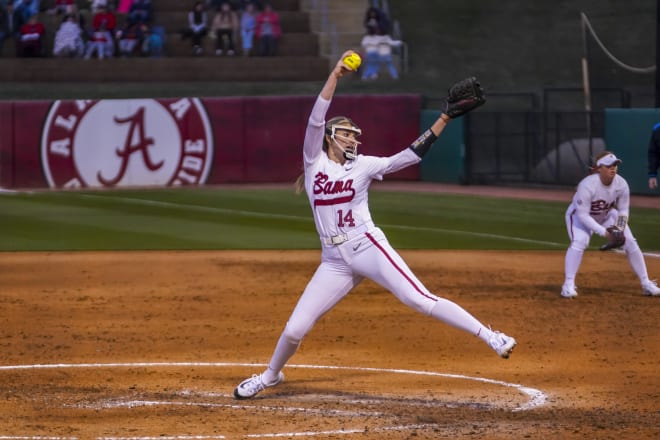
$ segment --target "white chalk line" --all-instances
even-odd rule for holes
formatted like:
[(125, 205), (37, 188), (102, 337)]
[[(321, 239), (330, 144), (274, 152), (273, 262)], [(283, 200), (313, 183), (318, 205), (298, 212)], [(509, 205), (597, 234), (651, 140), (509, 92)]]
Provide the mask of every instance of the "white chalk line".
[[(299, 407), (290, 407), (259, 405), (226, 404), (197, 401), (173, 401), (151, 400), (132, 400), (124, 401), (115, 399), (94, 405), (95, 404), (83, 404), (69, 405), (68, 407), (91, 409), (137, 408), (138, 407), (163, 406), (180, 406), (193, 407), (220, 408), (262, 411), (301, 413), (324, 416), (347, 417), (364, 417), (385, 416), (390, 415), (382, 412), (351, 411), (332, 409), (322, 409)], [(234, 396), (226, 395), (228, 399)]]
[(312, 432), (297, 432), (270, 434), (249, 434), (244, 437), (246, 438), (267, 438), (288, 437), (292, 437), (336, 435), (362, 434), (368, 432), (377, 432), (398, 431), (435, 428), (439, 426), (438, 424), (415, 424), (413, 425), (404, 425), (385, 427), (366, 429), (348, 429), (324, 431)]
[[(267, 213), (251, 211), (195, 205), (190, 205), (178, 203), (134, 198), (114, 196), (105, 196), (89, 194), (79, 194), (81, 198), (106, 199), (119, 201), (127, 203), (168, 208), (183, 209), (191, 211), (221, 213), (225, 214), (248, 217), (275, 219), (280, 219), (310, 222), (310, 217), (281, 214)], [(401, 225), (382, 224), (382, 228), (397, 229), (408, 231), (429, 232), (471, 236), (501, 240), (511, 241), (558, 247), (567, 247), (566, 243), (560, 243), (521, 238), (496, 234), (438, 228)]]
[[(309, 222), (309, 217), (283, 214), (265, 213), (261, 212), (195, 205), (190, 205), (178, 203), (116, 196), (105, 196), (90, 194), (75, 194), (81, 198), (106, 199), (141, 205), (181, 209), (192, 211), (205, 212), (221, 213), (240, 216), (273, 219), (282, 219)], [(500, 240), (564, 248), (568, 247), (568, 243), (561, 243), (549, 241), (537, 240), (489, 233), (485, 233), (470, 231), (463, 231), (443, 228), (425, 227), (404, 225), (382, 224), (382, 228), (395, 229), (407, 231), (439, 233), (470, 236)], [(643, 252), (643, 256), (654, 258), (660, 258), (660, 254), (654, 253)]]
[[(374, 428), (348, 429), (317, 431), (289, 432), (257, 434), (246, 434), (241, 438), (280, 438), (303, 437), (315, 437), (333, 435), (340, 435), (361, 434), (369, 432), (385, 432), (437, 428), (439, 424), (413, 424), (411, 425), (398, 425)], [(228, 437), (221, 435), (168, 435), (166, 436), (134, 436), (130, 437), (114, 436), (110, 436), (96, 437), (96, 440), (204, 440), (225, 439)], [(0, 440), (78, 440), (78, 437), (30, 436), (0, 436)]]
[[(116, 196), (104, 196), (89, 194), (78, 194), (83, 198), (95, 198), (116, 200), (127, 203), (189, 210), (193, 211), (221, 213), (249, 217), (291, 220), (309, 222), (309, 217), (280, 214), (258, 212), (252, 211), (194, 205), (190, 205), (178, 203)], [(442, 228), (386, 224), (382, 224), (383, 228), (420, 232), (439, 233), (470, 236), (500, 240), (564, 248), (568, 248), (568, 243), (561, 243), (495, 234), (470, 231), (464, 231)], [(643, 256), (654, 258), (660, 258), (660, 254), (649, 252), (643, 252)]]
[(78, 437), (70, 437), (48, 436), (4, 436), (0, 435), (0, 440), (78, 440)]
[[(364, 367), (309, 365), (304, 364), (290, 364), (288, 368), (358, 371), (378, 373), (403, 374), (469, 380), (512, 388), (527, 396), (529, 401), (513, 409), (513, 412), (529, 410), (544, 405), (547, 400), (546, 394), (537, 389), (503, 381), (479, 377), (417, 370)], [(203, 402), (180, 402), (153, 400), (142, 400), (120, 401), (115, 400), (101, 406), (101, 409), (106, 408), (121, 407), (132, 408), (140, 406), (173, 406), (177, 405), (201, 407), (216, 407), (273, 411), (301, 412), (326, 416), (369, 417), (386, 415), (381, 412), (334, 410), (323, 410), (301, 407), (276, 407), (264, 405), (225, 404)], [(83, 368), (151, 368), (174, 367), (252, 367), (263, 368), (267, 364), (251, 363), (207, 362), (136, 362), (132, 363), (70, 363), (13, 365), (0, 366), (0, 371)], [(327, 431), (310, 431), (275, 433), (247, 434), (241, 438), (319, 437), (331, 435), (345, 435), (375, 432), (398, 431), (436, 428), (438, 424), (408, 424), (371, 428), (344, 429)], [(154, 437), (148, 436), (125, 437), (117, 436), (107, 437), (97, 437), (96, 440), (189, 440), (226, 439), (223, 435), (206, 436), (202, 435), (166, 435)], [(32, 436), (0, 436), (0, 440), (79, 440), (75, 437)], [(215, 393), (207, 393), (214, 396), (231, 397), (225, 394)], [(184, 390), (181, 395), (195, 394)]]
[[(303, 437), (315, 437), (331, 435), (340, 435), (361, 434), (369, 432), (379, 432), (398, 431), (437, 428), (439, 424), (413, 424), (411, 425), (399, 425), (373, 428), (329, 430), (321, 431), (288, 432), (276, 433), (252, 434), (246, 434), (241, 438), (280, 438)], [(221, 435), (163, 435), (159, 436), (136, 436), (130, 437), (114, 436), (96, 437), (96, 440), (200, 440), (225, 439), (228, 437)], [(76, 437), (34, 436), (0, 436), (0, 440), (80, 440)]]
[[(527, 402), (513, 409), (512, 411), (522, 411), (535, 408), (545, 404), (547, 397), (543, 392), (537, 389), (513, 383), (486, 378), (428, 371), (366, 367), (332, 366), (297, 364), (290, 364), (287, 368), (358, 371), (366, 372), (400, 374), (439, 377), (474, 381), (507, 387), (515, 389), (529, 398)], [(73, 364), (69, 363), (49, 364), (35, 364), (0, 366), (0, 371), (17, 370), (46, 369), (89, 368), (121, 368), (142, 367), (147, 368), (170, 367), (214, 367), (218, 368), (235, 367), (266, 367), (267, 364), (219, 362), (136, 362), (134, 363), (83, 363)]]

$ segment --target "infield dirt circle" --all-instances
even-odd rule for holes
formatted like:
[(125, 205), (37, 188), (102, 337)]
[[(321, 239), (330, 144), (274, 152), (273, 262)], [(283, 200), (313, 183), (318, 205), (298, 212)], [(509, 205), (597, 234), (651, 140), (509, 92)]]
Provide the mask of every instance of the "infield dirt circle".
[[(285, 370), (286, 382), (248, 401), (233, 400), (232, 390), (242, 379), (262, 370), (295, 303), (319, 261), (320, 251), (200, 252), (0, 253), (0, 348), (0, 438), (209, 439), (284, 438), (341, 439), (511, 438), (650, 439), (660, 437), (660, 335), (658, 323), (660, 298), (645, 298), (623, 254), (587, 251), (578, 281), (580, 296), (573, 301), (560, 298), (559, 291), (563, 276), (563, 252), (401, 251), (403, 257), (429, 289), (460, 304), (485, 323), (516, 337), (519, 344), (509, 361), (501, 359), (479, 339), (410, 310), (374, 283), (366, 280), (317, 324)], [(647, 258), (650, 274), (660, 275), (660, 259)]]

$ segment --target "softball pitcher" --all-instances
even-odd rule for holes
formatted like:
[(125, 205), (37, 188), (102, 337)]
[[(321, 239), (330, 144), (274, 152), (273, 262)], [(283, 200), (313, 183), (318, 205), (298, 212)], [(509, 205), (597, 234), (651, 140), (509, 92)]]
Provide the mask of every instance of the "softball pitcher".
[(233, 392), (237, 399), (252, 398), (265, 388), (275, 386), (284, 380), (282, 369), (297, 350), (302, 340), (320, 318), (332, 308), (365, 278), (369, 278), (390, 291), (401, 301), (414, 309), (478, 337), (504, 358), (508, 358), (516, 344), (515, 339), (484, 325), (457, 304), (434, 295), (417, 278), (396, 251), (392, 248), (382, 230), (374, 225), (368, 206), (368, 191), (371, 181), (418, 163), (444, 129), (449, 120), (462, 115), (485, 103), (484, 93), (475, 78), (469, 78), (451, 86), (442, 116), (409, 147), (391, 157), (379, 157), (358, 155), (360, 128), (348, 118), (341, 116), (332, 118), (326, 123), (325, 118), (339, 78), (352, 69), (342, 61), (354, 51), (346, 51), (333, 69), (317, 98), (308, 121), (303, 148), (304, 173), (296, 184), (304, 187), (310, 203), (322, 247), (322, 261), (303, 292), (282, 333), (266, 370), (241, 382)]
[(630, 193), (628, 184), (624, 178), (617, 174), (620, 161), (611, 151), (603, 151), (597, 156), (593, 174), (586, 177), (579, 183), (574, 197), (565, 214), (566, 225), (571, 243), (565, 255), (565, 279), (560, 296), (567, 298), (574, 298), (578, 295), (575, 283), (575, 279), (585, 250), (588, 246), (593, 232), (607, 239), (608, 243), (600, 248), (606, 250), (620, 247), (625, 251), (628, 261), (641, 283), (643, 294), (647, 296), (660, 296), (660, 289), (655, 282), (649, 279), (643, 254), (628, 224)]

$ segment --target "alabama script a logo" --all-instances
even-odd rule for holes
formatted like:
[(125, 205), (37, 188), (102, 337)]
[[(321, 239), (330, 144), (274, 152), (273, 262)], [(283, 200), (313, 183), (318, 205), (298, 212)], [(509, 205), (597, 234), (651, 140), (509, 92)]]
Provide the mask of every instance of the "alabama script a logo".
[(353, 187), (353, 179), (332, 181), (329, 180), (329, 176), (319, 171), (315, 176), (314, 180), (313, 193), (316, 196), (322, 195), (330, 197), (326, 198), (314, 198), (314, 206), (326, 206), (351, 202), (355, 196), (355, 190)]
[(143, 99), (135, 100), (93, 100), (55, 101), (48, 114), (41, 137), (41, 158), (45, 177), (51, 188), (194, 185), (205, 183), (208, 176), (213, 154), (213, 143), (211, 127), (204, 107), (198, 99), (183, 98), (166, 100)]

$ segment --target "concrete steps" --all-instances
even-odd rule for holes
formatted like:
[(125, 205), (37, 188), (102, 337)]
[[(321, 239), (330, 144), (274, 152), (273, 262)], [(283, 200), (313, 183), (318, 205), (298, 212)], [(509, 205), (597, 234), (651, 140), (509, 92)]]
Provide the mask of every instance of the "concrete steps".
[[(303, 33), (304, 32), (308, 33), (311, 31), (310, 26), (310, 22), (308, 13), (301, 11), (284, 11), (278, 13), (280, 17), (280, 24), (283, 32)], [(184, 11), (168, 11), (160, 12), (156, 11), (154, 14), (154, 24), (165, 28), (168, 33), (177, 32), (187, 26), (187, 13)], [(214, 13), (210, 11), (208, 12), (209, 26), (214, 14)], [(122, 23), (124, 22), (125, 17), (118, 17)]]
[[(277, 50), (277, 57), (281, 56), (294, 57), (298, 56), (311, 57), (318, 56), (319, 50), (318, 38), (314, 34), (304, 33), (288, 33), (282, 35), (278, 43)], [(192, 48), (190, 40), (181, 40), (179, 35), (173, 34), (168, 34), (165, 49), (168, 56), (180, 57), (192, 56)], [(216, 46), (216, 39), (207, 36), (203, 41), (203, 49), (206, 56), (214, 53)], [(240, 54), (241, 45), (239, 40), (235, 38), (234, 43), (238, 54)]]
[[(156, 14), (159, 11), (188, 11), (194, 3), (194, 0), (182, 1), (184, 0), (152, 0), (153, 9)], [(269, 2), (278, 13), (288, 11), (296, 11), (300, 10), (300, 0), (269, 0)]]
[(120, 82), (125, 81), (138, 82), (203, 81), (319, 81), (328, 77), (328, 64), (326, 59), (314, 56), (280, 56), (278, 57), (193, 57), (135, 58), (77, 59), (36, 58), (30, 59), (2, 58), (0, 73), (0, 81), (40, 82)]

